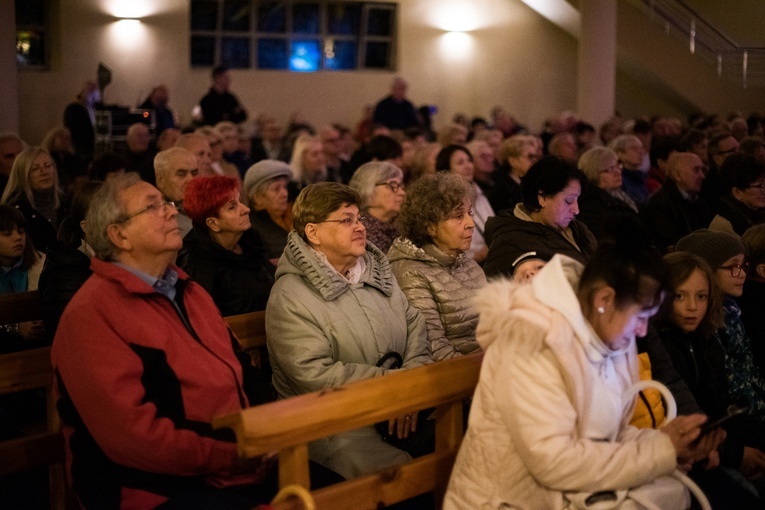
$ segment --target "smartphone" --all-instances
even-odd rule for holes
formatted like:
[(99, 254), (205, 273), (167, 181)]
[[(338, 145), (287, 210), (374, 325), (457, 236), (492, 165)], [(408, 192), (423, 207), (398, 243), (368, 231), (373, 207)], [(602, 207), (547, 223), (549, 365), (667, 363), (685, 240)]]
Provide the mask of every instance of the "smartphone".
[(700, 427), (701, 430), (700, 435), (704, 435), (717, 429), (724, 425), (734, 418), (747, 414), (750, 408), (746, 407), (739, 407), (732, 405), (728, 407), (728, 414), (715, 420), (707, 422)]

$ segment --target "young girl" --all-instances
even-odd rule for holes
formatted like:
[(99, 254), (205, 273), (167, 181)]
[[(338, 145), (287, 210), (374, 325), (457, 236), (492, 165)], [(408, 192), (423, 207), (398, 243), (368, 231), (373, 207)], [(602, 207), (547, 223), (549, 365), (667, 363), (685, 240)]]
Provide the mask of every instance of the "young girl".
[(724, 318), (721, 329), (717, 330), (717, 338), (724, 351), (725, 369), (727, 375), (729, 391), (733, 400), (737, 402), (745, 402), (750, 409), (750, 413), (765, 424), (765, 384), (754, 363), (751, 348), (751, 342), (741, 319), (741, 310), (735, 300), (742, 295), (749, 265), (745, 260), (746, 249), (740, 238), (734, 234), (700, 229), (681, 239), (676, 246), (677, 251), (687, 251), (704, 259), (713, 271), (715, 283), (722, 293)]
[[(723, 311), (722, 298), (715, 282), (715, 276), (710, 267), (702, 258), (687, 252), (675, 252), (664, 257), (670, 272), (670, 294), (654, 320), (653, 324), (673, 363), (704, 413), (712, 420), (726, 414), (728, 406), (736, 401), (728, 391), (728, 379), (725, 368), (725, 351), (716, 336), (716, 332), (723, 324)], [(765, 444), (765, 434), (756, 420), (750, 417), (726, 426), (727, 436), (725, 443), (719, 449), (721, 466), (748, 476), (755, 476), (762, 473), (764, 455), (762, 449)], [(752, 498), (718, 473), (694, 471), (691, 476), (700, 484), (711, 500), (739, 501), (737, 508), (747, 506), (742, 502)]]
[[(26, 224), (24, 216), (16, 208), (6, 205), (0, 205), (0, 294), (22, 292), (36, 290), (45, 257), (34, 249), (25, 232)], [(3, 340), (0, 346), (0, 352), (11, 352), (21, 347), (15, 343), (22, 339), (31, 340), (41, 340), (43, 336), (42, 323), (37, 321), (0, 326), (0, 335)]]

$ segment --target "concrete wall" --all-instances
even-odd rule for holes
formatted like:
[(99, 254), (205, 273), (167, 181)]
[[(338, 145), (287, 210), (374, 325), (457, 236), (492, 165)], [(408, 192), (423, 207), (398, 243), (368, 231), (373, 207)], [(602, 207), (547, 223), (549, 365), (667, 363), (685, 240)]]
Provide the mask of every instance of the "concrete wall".
[[(440, 108), (436, 123), (447, 123), (455, 112), (486, 116), (494, 105), (502, 105), (531, 127), (538, 128), (546, 116), (575, 106), (576, 41), (517, 0), (408, 0), (399, 2), (399, 33), (398, 72), (410, 80), (410, 98), (417, 104), (435, 104)], [(192, 69), (189, 64), (189, 27), (188, 0), (130, 0), (69, 0), (54, 15), (54, 61), (51, 71), (23, 71), (19, 73), (20, 134), (32, 144), (40, 140), (48, 128), (60, 122), (65, 105), (73, 100), (85, 78), (94, 78), (97, 65), (102, 62), (113, 71), (113, 78), (104, 95), (105, 102), (133, 106), (143, 100), (153, 85), (162, 82), (170, 86), (171, 105), (185, 122), (189, 122), (192, 108), (209, 87), (209, 69)], [(253, 115), (259, 112), (270, 112), (285, 122), (292, 112), (299, 112), (310, 122), (338, 121), (354, 125), (360, 118), (364, 105), (375, 102), (387, 93), (393, 73), (376, 71), (296, 73), (277, 71), (234, 70), (232, 88)], [(124, 6), (133, 7), (132, 15), (147, 14), (139, 25), (115, 21)], [(468, 33), (447, 34), (445, 28), (456, 24)]]
[(753, 111), (762, 111), (765, 106), (761, 87), (743, 88), (741, 83), (716, 76), (716, 66), (703, 59), (700, 54), (690, 54), (688, 38), (679, 37), (674, 31), (667, 36), (660, 25), (651, 22), (632, 2), (622, 1), (619, 5), (617, 42), (619, 50), (618, 60), (620, 72), (617, 78), (617, 108), (623, 115), (630, 116), (648, 113), (684, 116), (695, 111), (726, 114), (731, 111), (742, 111), (745, 115)]

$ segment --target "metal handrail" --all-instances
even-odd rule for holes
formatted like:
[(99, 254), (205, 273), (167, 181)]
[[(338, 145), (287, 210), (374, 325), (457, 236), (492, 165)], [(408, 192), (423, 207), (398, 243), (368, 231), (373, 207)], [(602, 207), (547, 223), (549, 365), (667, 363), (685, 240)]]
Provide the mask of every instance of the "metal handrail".
[(717, 67), (718, 76), (741, 82), (743, 87), (765, 85), (765, 47), (741, 46), (731, 37), (723, 32), (681, 0), (640, 0), (652, 21), (662, 24), (666, 34), (673, 33), (688, 38), (690, 53), (698, 55)]

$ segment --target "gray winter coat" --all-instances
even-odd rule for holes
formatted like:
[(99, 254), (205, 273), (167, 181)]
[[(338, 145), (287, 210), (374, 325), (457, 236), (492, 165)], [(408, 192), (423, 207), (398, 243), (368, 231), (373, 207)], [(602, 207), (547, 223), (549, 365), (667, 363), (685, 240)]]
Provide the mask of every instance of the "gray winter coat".
[(388, 254), (392, 270), (401, 288), (411, 304), (420, 310), (425, 317), (428, 335), (434, 359), (438, 361), (469, 353), (480, 348), (474, 337), (479, 313), (471, 303), (476, 291), (486, 284), (486, 279), (483, 271), (473, 259), (463, 254), (453, 257), (445, 253), (431, 243), (421, 248), (415, 245), (408, 239), (400, 237), (395, 240)]
[[(266, 309), (266, 332), (275, 388), (282, 399), (341, 385), (349, 382), (385, 375), (390, 370), (374, 366), (382, 356), (391, 351), (399, 352), (403, 359), (403, 369), (433, 363), (424, 320), (417, 309), (411, 306), (396, 282), (386, 257), (369, 242), (365, 256), (366, 268), (358, 284), (351, 284), (326, 265), (294, 231), (289, 234), (284, 252), (277, 265), (276, 278)], [(409, 459), (407, 454), (382, 441), (372, 427), (320, 440), (310, 445), (309, 454), (312, 459), (348, 478), (362, 475)]]

